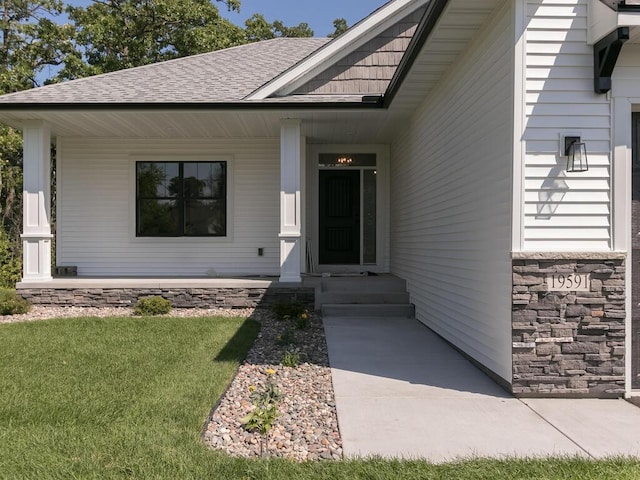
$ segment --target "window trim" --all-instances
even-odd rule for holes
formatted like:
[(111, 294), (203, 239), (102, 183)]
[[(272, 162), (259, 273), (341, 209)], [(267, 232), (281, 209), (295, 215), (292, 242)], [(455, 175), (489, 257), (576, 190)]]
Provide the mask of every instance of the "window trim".
[[(234, 221), (234, 157), (230, 155), (188, 155), (174, 154), (170, 155), (129, 155), (129, 222), (130, 242), (135, 243), (174, 244), (196, 244), (233, 243)], [(137, 162), (183, 162), (187, 163), (196, 162), (226, 162), (226, 236), (137, 236)]]

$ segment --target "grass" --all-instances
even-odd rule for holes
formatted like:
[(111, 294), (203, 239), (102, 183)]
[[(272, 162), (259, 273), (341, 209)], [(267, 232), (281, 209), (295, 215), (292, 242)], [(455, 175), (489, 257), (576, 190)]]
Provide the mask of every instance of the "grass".
[(174, 319), (144, 318), (87, 318), (0, 325), (0, 479), (368, 479), (576, 479), (640, 479), (640, 462), (628, 459), (615, 459), (597, 462), (573, 459), (527, 460), (477, 460), (441, 465), (415, 461), (386, 461), (378, 459), (300, 464), (275, 459), (258, 461), (232, 458), (206, 449), (200, 438), (202, 425), (212, 406), (225, 389), (257, 333), (258, 324), (241, 319)]

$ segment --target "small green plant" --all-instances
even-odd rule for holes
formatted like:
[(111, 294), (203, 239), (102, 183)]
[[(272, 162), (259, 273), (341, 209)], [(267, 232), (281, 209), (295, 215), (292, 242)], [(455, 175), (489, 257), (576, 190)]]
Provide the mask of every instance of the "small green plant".
[(275, 303), (272, 307), (273, 311), (279, 319), (283, 320), (294, 319), (299, 318), (303, 313), (306, 314), (307, 312), (305, 306), (301, 302), (295, 301), (289, 302), (281, 302)]
[(287, 350), (284, 354), (282, 358), (281, 364), (286, 367), (294, 368), (298, 366), (300, 361), (300, 354), (298, 350)]
[(285, 346), (290, 345), (295, 343), (295, 338), (292, 330), (291, 329), (287, 329), (281, 334), (276, 337), (276, 344), (280, 346)]
[(296, 318), (294, 322), (295, 326), (296, 329), (301, 330), (307, 329), (309, 326), (309, 316), (306, 310)]
[(0, 289), (0, 315), (8, 315), (23, 314), (29, 312), (31, 306), (29, 302), (16, 293), (16, 291), (8, 289)]
[(172, 307), (170, 301), (162, 297), (156, 296), (144, 298), (139, 300), (134, 308), (134, 315), (143, 316), (148, 316), (161, 315), (169, 313)]
[(245, 429), (250, 432), (256, 432), (260, 434), (261, 438), (261, 456), (268, 456), (268, 439), (269, 433), (274, 423), (278, 416), (278, 404), (282, 395), (272, 378), (276, 371), (272, 369), (266, 369), (267, 379), (264, 389), (258, 390), (253, 386), (248, 387), (252, 393), (251, 398), (254, 409), (245, 416), (241, 421)]

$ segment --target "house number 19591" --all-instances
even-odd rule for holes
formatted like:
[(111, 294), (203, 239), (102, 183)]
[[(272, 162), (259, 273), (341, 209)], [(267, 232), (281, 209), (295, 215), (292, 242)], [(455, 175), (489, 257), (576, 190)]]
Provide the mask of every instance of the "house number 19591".
[(547, 286), (549, 291), (562, 291), (560, 292), (568, 291), (590, 291), (590, 274), (567, 274), (555, 273), (553, 274), (548, 274), (546, 277)]

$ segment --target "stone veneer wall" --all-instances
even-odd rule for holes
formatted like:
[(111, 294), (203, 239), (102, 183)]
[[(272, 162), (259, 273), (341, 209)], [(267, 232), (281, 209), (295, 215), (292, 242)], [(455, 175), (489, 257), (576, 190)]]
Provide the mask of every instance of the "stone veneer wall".
[(314, 304), (314, 289), (305, 287), (287, 288), (282, 287), (266, 288), (93, 288), (65, 288), (19, 289), (18, 293), (34, 305), (49, 306), (123, 307), (134, 306), (139, 299), (150, 296), (161, 296), (169, 300), (175, 308), (228, 308), (267, 307), (277, 302), (294, 300), (309, 304)]
[[(625, 257), (621, 255), (558, 255), (540, 254), (514, 257), (513, 272), (512, 330), (513, 338), (513, 392), (518, 396), (620, 397), (625, 393)], [(546, 275), (551, 273), (591, 273), (589, 292), (548, 292)]]

